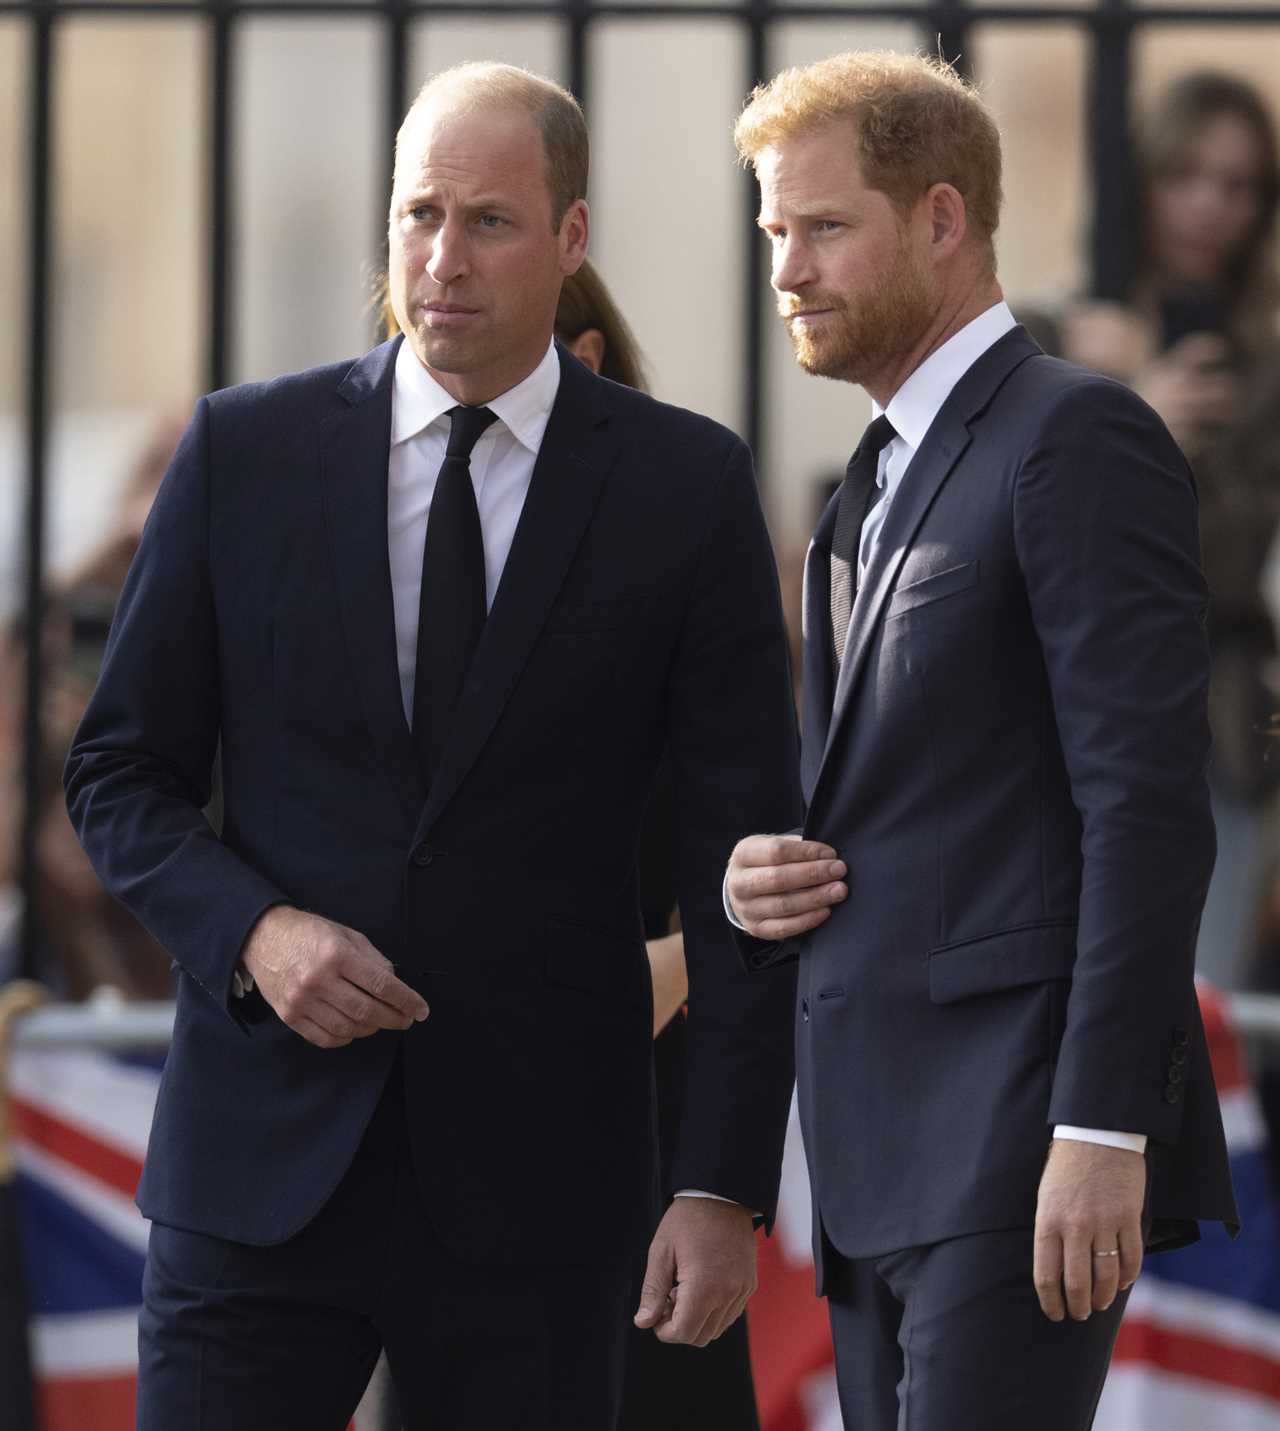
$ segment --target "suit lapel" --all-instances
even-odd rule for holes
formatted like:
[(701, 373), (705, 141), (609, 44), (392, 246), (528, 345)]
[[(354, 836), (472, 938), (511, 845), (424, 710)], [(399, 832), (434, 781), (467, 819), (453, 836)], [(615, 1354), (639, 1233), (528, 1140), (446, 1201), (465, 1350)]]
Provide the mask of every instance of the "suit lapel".
[(814, 793), (832, 763), (831, 756), (866, 664), (887, 601), (906, 556), (925, 517), (970, 442), (969, 424), (983, 411), (1012, 371), (1025, 359), (1041, 351), (1021, 326), (1010, 331), (983, 353), (957, 383), (940, 410), (910, 464), (888, 510), (851, 613), (849, 636), (837, 685), (820, 765), (814, 781)]
[(464, 780), (491, 733), (527, 661), (589, 523), (620, 438), (608, 418), (607, 386), (557, 345), (561, 364), (560, 386), (531, 479), (531, 483), (495, 599), (454, 719), (453, 732), (420, 818), (417, 838), (422, 838)]
[(379, 346), (352, 367), (337, 390), (343, 407), (322, 425), (320, 436), (322, 476), (330, 541), (337, 576), (344, 638), (368, 726), (409, 821), (417, 819), (425, 794), (402, 705), (388, 549), (388, 472), (393, 372), (398, 340)]

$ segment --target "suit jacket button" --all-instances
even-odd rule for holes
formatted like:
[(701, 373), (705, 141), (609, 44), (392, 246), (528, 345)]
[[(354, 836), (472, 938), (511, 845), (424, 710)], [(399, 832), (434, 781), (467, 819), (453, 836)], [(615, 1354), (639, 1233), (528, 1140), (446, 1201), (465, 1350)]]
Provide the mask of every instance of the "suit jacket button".
[(434, 852), (428, 844), (422, 843), (414, 849), (411, 856), (413, 864), (421, 868), (425, 868), (431, 864), (434, 858)]
[(1171, 1064), (1176, 1065), (1182, 1065), (1186, 1063), (1188, 1056), (1188, 1052), (1186, 1048), (1182, 1046), (1176, 1046), (1171, 1051), (1170, 1056)]
[(1181, 1091), (1178, 1085), (1174, 1083), (1168, 1083), (1164, 1090), (1164, 1100), (1171, 1105), (1176, 1104), (1180, 1099)]
[(1176, 1063), (1171, 1063), (1168, 1069), (1167, 1074), (1168, 1082), (1171, 1086), (1179, 1084), (1185, 1079), (1185, 1067)]

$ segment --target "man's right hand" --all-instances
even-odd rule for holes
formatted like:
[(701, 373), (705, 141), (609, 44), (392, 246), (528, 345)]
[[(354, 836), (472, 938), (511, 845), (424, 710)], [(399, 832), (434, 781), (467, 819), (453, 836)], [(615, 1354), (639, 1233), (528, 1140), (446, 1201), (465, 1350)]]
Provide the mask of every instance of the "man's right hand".
[(419, 994), (395, 976), (394, 967), (361, 933), (318, 916), (284, 905), (270, 908), (260, 917), (242, 951), (241, 962), (270, 1006), (287, 1026), (311, 1043), (325, 1049), (338, 1048), (383, 1029), (405, 1030), (428, 1016), (428, 1006)]
[(846, 865), (829, 846), (792, 835), (753, 835), (739, 842), (732, 853), (728, 869), (726, 886), (733, 913), (752, 937), (775, 941), (785, 940), (815, 928), (829, 918), (832, 907), (847, 898)]

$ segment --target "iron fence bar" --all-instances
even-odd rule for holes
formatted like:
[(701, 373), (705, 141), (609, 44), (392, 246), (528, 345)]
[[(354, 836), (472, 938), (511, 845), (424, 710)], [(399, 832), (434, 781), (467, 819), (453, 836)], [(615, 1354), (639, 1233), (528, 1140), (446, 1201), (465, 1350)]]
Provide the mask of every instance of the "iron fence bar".
[[(750, 168), (743, 169), (745, 263), (744, 268), (744, 356), (742, 374), (742, 411), (739, 431), (754, 456), (758, 482), (769, 458), (763, 446), (768, 437), (765, 413), (767, 397), (767, 339), (766, 335), (768, 279), (767, 249), (757, 225), (759, 202), (756, 180)], [(747, 11), (747, 51), (746, 94), (769, 77), (767, 0), (756, 0)]]
[[(1087, 139), (1092, 177), (1093, 209), (1089, 236), (1091, 291), (1095, 297), (1119, 301), (1127, 296), (1136, 255), (1136, 213), (1132, 179), (1129, 104), (1132, 62), (1132, 26), (1096, 30), (1093, 36), (1093, 61), (1088, 78)], [(1104, 13), (1132, 19), (1134, 13), (1124, 0), (1102, 0)]]
[(20, 874), (23, 897), (20, 966), (26, 977), (36, 976), (41, 933), (38, 881), (37, 833), (43, 799), (42, 782), (43, 753), (42, 710), (44, 663), (44, 573), (47, 500), (48, 421), (51, 379), (51, 313), (53, 290), (50, 250), (53, 216), (53, 103), (55, 78), (54, 7), (44, 3), (34, 10), (29, 120), (30, 124), (28, 334), (26, 542), (25, 550), (24, 603), (25, 670), (23, 732), (23, 804), (20, 839)]
[(569, 0), (561, 12), (567, 19), (565, 39), (566, 57), (567, 87), (578, 100), (584, 112), (589, 115), (591, 103), (588, 54), (590, 21), (596, 9), (589, 0)]
[[(1190, 8), (1154, 5), (1121, 9), (1056, 5), (1032, 9), (1024, 6), (992, 5), (965, 11), (967, 26), (996, 24), (1039, 25), (1070, 23), (1095, 31), (1129, 30), (1150, 25), (1253, 25), (1264, 27), (1280, 22), (1280, 4), (1246, 8)], [(223, 5), (214, 0), (62, 0), (52, 8), (61, 16), (97, 15), (142, 16), (224, 15), (231, 20), (246, 16), (321, 16), (378, 18), (395, 0), (228, 0)], [(928, 32), (943, 33), (956, 8), (914, 7), (906, 4), (831, 4), (766, 5), (767, 23), (801, 20), (907, 20)], [(742, 4), (701, 0), (686, 5), (663, 0), (651, 4), (621, 3), (617, 0), (585, 0), (589, 22), (604, 18), (659, 19), (742, 19), (745, 12)], [(461, 15), (564, 19), (567, 6), (548, 0), (435, 0), (428, 4), (413, 0), (407, 7), (410, 21), (430, 15)], [(44, 0), (0, 0), (0, 15), (38, 16), (47, 7)]]
[(208, 134), (210, 177), (209, 200), (209, 266), (207, 380), (210, 391), (226, 386), (230, 377), (233, 335), (233, 254), (232, 135), (233, 29), (237, 7), (216, 1), (202, 8), (210, 17), (208, 99)]
[[(408, 86), (409, 8), (404, 0), (387, 0), (383, 47), (383, 147), (381, 160), (386, 178), (382, 193), (389, 199), (393, 187), (395, 142), (409, 103)], [(370, 316), (375, 342), (382, 342), (384, 335), (381, 304), (375, 302)], [(385, 225), (375, 250), (389, 261)]]

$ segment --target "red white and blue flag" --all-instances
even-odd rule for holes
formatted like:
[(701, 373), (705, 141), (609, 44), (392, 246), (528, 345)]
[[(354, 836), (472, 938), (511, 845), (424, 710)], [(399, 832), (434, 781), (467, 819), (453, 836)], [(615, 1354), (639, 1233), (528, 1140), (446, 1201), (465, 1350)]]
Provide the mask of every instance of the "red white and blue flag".
[(160, 1077), (155, 1065), (86, 1052), (32, 1050), (13, 1054), (10, 1075), (18, 1171), (17, 1202), (27, 1293), (32, 1366), (40, 1431), (130, 1431), (134, 1424), (137, 1322), (148, 1227), (133, 1203)]

